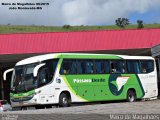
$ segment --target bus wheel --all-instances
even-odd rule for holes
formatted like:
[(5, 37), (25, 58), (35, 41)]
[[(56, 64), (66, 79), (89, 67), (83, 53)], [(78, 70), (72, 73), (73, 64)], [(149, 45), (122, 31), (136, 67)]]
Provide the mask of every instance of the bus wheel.
[(128, 102), (132, 102), (136, 101), (136, 94), (134, 90), (129, 90), (127, 93), (127, 100)]
[(59, 98), (59, 106), (62, 107), (69, 107), (71, 105), (71, 101), (69, 96), (67, 94), (63, 93), (62, 93)]

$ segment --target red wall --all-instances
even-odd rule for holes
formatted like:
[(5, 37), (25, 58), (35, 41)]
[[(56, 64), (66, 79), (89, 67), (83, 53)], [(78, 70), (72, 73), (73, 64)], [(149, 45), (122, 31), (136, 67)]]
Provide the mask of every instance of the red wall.
[(0, 37), (0, 54), (15, 54), (32, 53), (36, 53), (57, 52), (82, 51), (107, 50), (128, 49), (150, 48), (155, 45), (160, 44), (160, 29), (145, 29), (141, 30), (110, 30), (96, 31), (74, 32), (59, 32), (41, 33), (37, 33), (15, 34), (1, 34)]

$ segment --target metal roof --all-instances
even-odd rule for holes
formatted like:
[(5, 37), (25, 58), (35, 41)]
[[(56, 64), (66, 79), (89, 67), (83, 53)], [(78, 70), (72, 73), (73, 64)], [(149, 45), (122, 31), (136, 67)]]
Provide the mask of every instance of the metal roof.
[(69, 52), (84, 51), (88, 51), (109, 50), (116, 50), (131, 49), (135, 49), (150, 48), (160, 43), (160, 29), (140, 29), (142, 30), (134, 29), (135, 30), (129, 29), (131, 30), (109, 30), (91, 31), (69, 32), (53, 32), (39, 33), (35, 33), (7, 34), (1, 34), (0, 37), (0, 54), (16, 54), (37, 53), (41, 53), (60, 52)]

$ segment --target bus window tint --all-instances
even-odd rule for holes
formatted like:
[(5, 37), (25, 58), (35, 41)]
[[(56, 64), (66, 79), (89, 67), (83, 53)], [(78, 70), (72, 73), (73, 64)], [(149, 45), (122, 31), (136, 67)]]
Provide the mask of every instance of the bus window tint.
[(141, 67), (141, 73), (149, 73), (153, 71), (154, 69), (154, 62), (151, 60), (142, 60), (140, 61)]
[(40, 69), (39, 76), (38, 75), (39, 79), (39, 86), (43, 86), (51, 82), (53, 78), (53, 76), (55, 72), (58, 62), (58, 59), (54, 59), (50, 60), (47, 60), (43, 62), (47, 64), (46, 65)]
[(60, 70), (60, 74), (76, 74), (76, 60), (63, 60), (63, 62)]
[(93, 60), (77, 60), (77, 68), (78, 74), (90, 74), (94, 73), (93, 66)]
[(109, 61), (105, 61), (104, 70), (105, 68), (105, 73), (110, 73), (110, 62)]
[(135, 60), (129, 60), (131, 61), (127, 61), (127, 67), (128, 73), (140, 73), (140, 71), (139, 62)]
[(34, 67), (37, 65), (35, 64), (28, 64), (30, 65), (26, 65), (26, 70), (24, 82), (25, 80), (25, 83), (26, 87), (27, 85), (26, 89), (29, 90), (30, 90), (36, 87), (37, 86), (37, 82), (36, 81), (33, 77), (33, 73)]
[(76, 74), (77, 72), (76, 68), (77, 64), (76, 66), (76, 60), (72, 60), (71, 65), (71, 66), (70, 74)]
[(95, 60), (95, 68), (96, 72), (95, 70), (96, 74), (100, 74), (109, 73), (109, 61), (99, 60)]
[(50, 60), (47, 60), (43, 62), (46, 63), (46, 66), (48, 70), (49, 77), (47, 81), (49, 82), (52, 81), (53, 77), (54, 74), (57, 67), (58, 61), (58, 59), (54, 59)]
[(100, 60), (96, 60), (95, 62), (96, 72), (98, 74), (104, 73), (104, 61)]
[(41, 68), (41, 69), (39, 73), (39, 87), (40, 87), (48, 83), (49, 83), (49, 81), (48, 76), (49, 78), (48, 73), (48, 69), (45, 67)]
[(86, 63), (86, 72), (87, 74), (91, 74), (94, 73), (93, 66), (93, 60), (87, 60)]
[(77, 73), (80, 74), (84, 73), (84, 68), (85, 70), (84, 65), (83, 67), (81, 62), (83, 61), (78, 60), (77, 63)]
[(123, 61), (111, 61), (111, 72), (114, 73), (125, 73), (125, 62)]

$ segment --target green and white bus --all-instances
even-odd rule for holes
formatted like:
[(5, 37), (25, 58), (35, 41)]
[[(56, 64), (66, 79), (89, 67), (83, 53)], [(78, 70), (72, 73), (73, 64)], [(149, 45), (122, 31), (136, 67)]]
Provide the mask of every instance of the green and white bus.
[(18, 62), (13, 69), (7, 70), (4, 74), (4, 80), (7, 73), (13, 70), (13, 73), (11, 83), (10, 99), (12, 107), (34, 106), (49, 105), (58, 105), (62, 107), (66, 107), (71, 105), (71, 103), (84, 102), (106, 101), (119, 100), (126, 100), (132, 102), (138, 99), (151, 99), (156, 98), (158, 94), (157, 81), (157, 77), (156, 66), (154, 58), (150, 57), (134, 56), (116, 55), (104, 54), (91, 54), (69, 53), (58, 53), (54, 54), (50, 54), (37, 56), (29, 58), (23, 60)]

